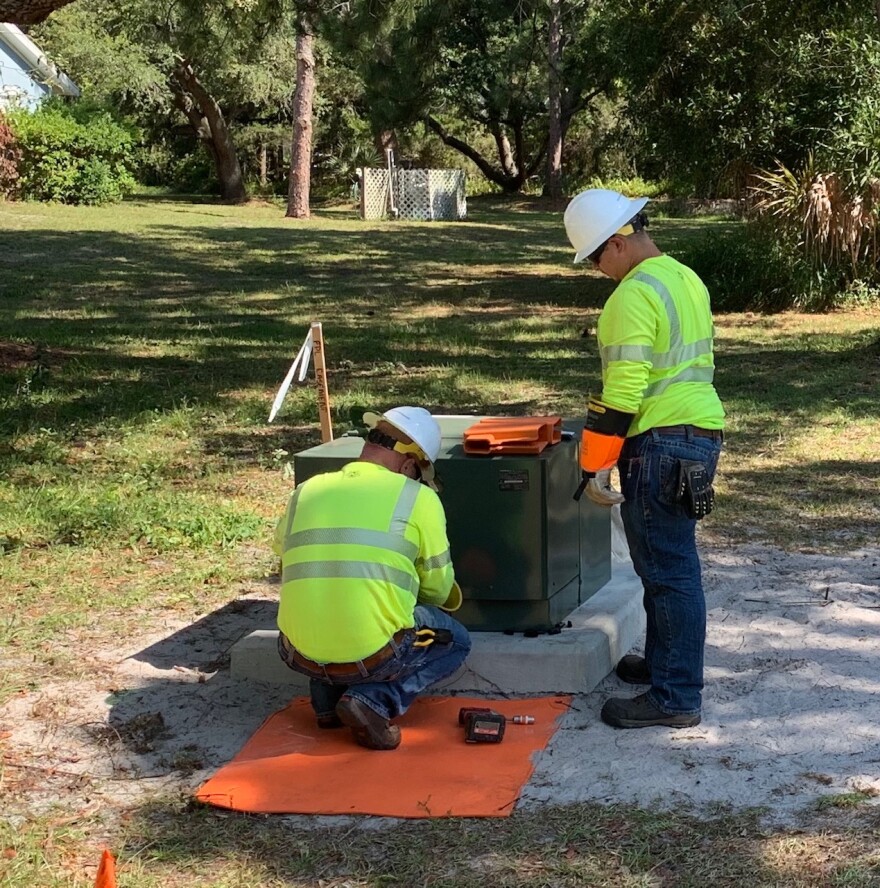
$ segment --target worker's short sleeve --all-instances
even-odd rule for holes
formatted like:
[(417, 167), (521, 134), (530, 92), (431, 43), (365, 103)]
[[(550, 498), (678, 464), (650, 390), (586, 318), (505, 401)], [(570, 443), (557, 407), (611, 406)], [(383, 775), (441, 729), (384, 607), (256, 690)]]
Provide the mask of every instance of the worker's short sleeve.
[(415, 565), (420, 583), (418, 598), (419, 603), (437, 606), (445, 604), (453, 587), (454, 579), (454, 572), (446, 529), (446, 517), (442, 504), (434, 491), (424, 487), (420, 492), (413, 514), (413, 522), (419, 535), (419, 550)]
[(599, 319), (597, 334), (603, 369), (603, 382), (602, 401), (618, 410), (637, 414), (645, 393), (652, 364), (652, 356), (658, 338), (658, 316), (655, 293), (638, 281), (627, 281), (619, 286), (607, 301)]

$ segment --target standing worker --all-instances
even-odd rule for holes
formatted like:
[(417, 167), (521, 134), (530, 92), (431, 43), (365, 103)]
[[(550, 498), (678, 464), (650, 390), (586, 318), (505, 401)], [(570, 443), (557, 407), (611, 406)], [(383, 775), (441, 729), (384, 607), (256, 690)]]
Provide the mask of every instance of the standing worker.
[(282, 559), (282, 584), (278, 617), (280, 655), (289, 667), (309, 677), (312, 704), (320, 728), (350, 727), (357, 743), (370, 749), (387, 750), (398, 747), (402, 733), (390, 721), (404, 714), (420, 692), (457, 671), (471, 649), (467, 629), (447, 614), (461, 606), (461, 591), (454, 579), (444, 510), (436, 492), (434, 463), (439, 453), (442, 435), (435, 419), (423, 408), (402, 406), (380, 415), (368, 413), (363, 417), (370, 430), (359, 459), (335, 472), (317, 475), (296, 488), (275, 533), (274, 550)]
[[(701, 721), (706, 612), (695, 534), (697, 521), (710, 512), (714, 501), (713, 480), (723, 441), (724, 411), (714, 386), (713, 324), (707, 288), (693, 271), (660, 251), (647, 234), (646, 198), (630, 199), (614, 191), (591, 188), (571, 199), (563, 220), (578, 263), (586, 260), (618, 284), (600, 313), (597, 330), (603, 386), (600, 398), (590, 398), (580, 457), (586, 496), (605, 506), (621, 502), (621, 515), (635, 570), (642, 581), (647, 622), (645, 656), (626, 655), (616, 666), (617, 675), (627, 683), (651, 686), (636, 698), (611, 698), (602, 706), (601, 719), (616, 728), (634, 728), (652, 726), (691, 727)], [(622, 492), (611, 488), (610, 471), (617, 463)]]

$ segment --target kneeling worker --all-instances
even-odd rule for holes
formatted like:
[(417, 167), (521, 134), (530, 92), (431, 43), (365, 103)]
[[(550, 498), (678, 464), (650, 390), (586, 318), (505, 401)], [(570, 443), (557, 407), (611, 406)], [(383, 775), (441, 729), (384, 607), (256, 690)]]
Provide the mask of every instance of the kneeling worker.
[(467, 630), (447, 614), (461, 605), (461, 592), (454, 580), (444, 510), (434, 486), (434, 462), (439, 454), (441, 435), (437, 421), (423, 408), (402, 406), (380, 415), (369, 413), (363, 417), (370, 430), (359, 459), (334, 472), (314, 476), (296, 488), (275, 533), (274, 551), (282, 558), (282, 585), (278, 618), (280, 655), (289, 667), (310, 678), (311, 700), (320, 728), (350, 727), (358, 744), (373, 749), (395, 749), (401, 742), (400, 728), (390, 722), (405, 713), (420, 692), (457, 671), (471, 648)]

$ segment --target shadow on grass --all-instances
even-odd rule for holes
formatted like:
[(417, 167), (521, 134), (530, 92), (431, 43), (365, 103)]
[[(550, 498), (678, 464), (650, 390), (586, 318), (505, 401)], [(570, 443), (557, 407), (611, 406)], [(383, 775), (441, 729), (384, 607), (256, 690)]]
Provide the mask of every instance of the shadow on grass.
[[(16, 355), (0, 368), (1, 430), (8, 440), (29, 430), (52, 429), (66, 436), (87, 435), (181, 406), (193, 406), (204, 419), (200, 429), (205, 450), (239, 457), (299, 442), (299, 430), (313, 406), (306, 398), (270, 432), (263, 425), (269, 403), (312, 319), (323, 320), (333, 397), (419, 403), (439, 412), (578, 413), (588, 392), (599, 389), (599, 364), (594, 337), (582, 338), (614, 284), (571, 265), (558, 211), (502, 201), (479, 203), (471, 221), (445, 224), (365, 223), (339, 212), (320, 214), (309, 224), (251, 216), (247, 225), (223, 206), (160, 203), (168, 216), (142, 225), (134, 235), (114, 231), (39, 229), (0, 232), (0, 259), (5, 289), (0, 321), (8, 345), (0, 356)], [(729, 456), (773, 439), (783, 429), (805, 428), (831, 413), (857, 418), (879, 417), (880, 339), (864, 334), (847, 339), (818, 334), (764, 346), (717, 340), (717, 388), (737, 426), (728, 439)], [(661, 221), (654, 232), (660, 244), (672, 248), (714, 226), (735, 222)], [(1, 455), (11, 466), (36, 458), (22, 445)], [(791, 487), (805, 468), (782, 471)]]
[[(426, 327), (401, 325), (403, 314), (417, 316), (426, 303), (475, 307), (490, 316), (499, 310), (530, 315), (529, 305), (578, 304), (582, 299), (598, 307), (608, 290), (606, 283), (587, 276), (576, 289), (551, 273), (537, 278), (529, 269), (529, 262), (556, 264), (565, 250), (502, 223), (366, 228), (360, 223), (340, 223), (338, 228), (277, 225), (270, 228), (155, 225), (136, 239), (107, 232), (11, 231), (0, 235), (0, 262), (6, 269), (6, 298), (0, 317), (8, 339), (37, 346), (33, 360), (26, 367), (4, 368), (3, 389), (19, 394), (54, 391), (54, 397), (24, 398), (5, 415), (10, 427), (64, 425), (112, 416), (120, 422), (147, 409), (163, 409), (184, 399), (203, 404), (222, 403), (223, 392), (251, 385), (276, 385), (313, 318), (323, 318), (330, 361), (370, 365), (384, 361), (422, 365), (437, 359), (463, 372), (480, 368), (446, 354), (427, 355), (418, 348)], [(432, 322), (434, 337), (467, 340), (467, 327), (454, 315)], [(494, 266), (484, 275), (478, 271), (482, 265)], [(463, 269), (474, 279), (460, 279)]]
[[(764, 471), (744, 470), (738, 467), (736, 450), (723, 456), (720, 470), (728, 492), (720, 498), (717, 521), (711, 531), (720, 538), (742, 539), (749, 529), (760, 528), (764, 537), (805, 550), (835, 540), (844, 545), (875, 545), (880, 535), (880, 512), (876, 509), (877, 493), (880, 488), (880, 461), (825, 460), (817, 459)], [(737, 526), (726, 513), (726, 501), (728, 497), (746, 506), (737, 510), (736, 519), (748, 526)]]

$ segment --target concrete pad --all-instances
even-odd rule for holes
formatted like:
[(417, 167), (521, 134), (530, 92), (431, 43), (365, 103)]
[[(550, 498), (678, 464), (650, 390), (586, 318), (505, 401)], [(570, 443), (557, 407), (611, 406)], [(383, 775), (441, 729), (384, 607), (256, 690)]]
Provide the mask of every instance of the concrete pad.
[[(472, 650), (463, 670), (433, 688), (436, 692), (458, 691), (512, 694), (559, 693), (589, 693), (612, 671), (618, 659), (633, 647), (644, 631), (645, 617), (642, 602), (642, 586), (629, 563), (614, 562), (610, 581), (569, 616), (571, 626), (554, 635), (543, 634), (533, 638), (489, 632), (472, 632)], [(231, 676), (286, 684), (297, 690), (307, 691), (308, 680), (285, 665), (277, 655), (277, 630), (258, 630), (245, 637), (231, 648)]]

